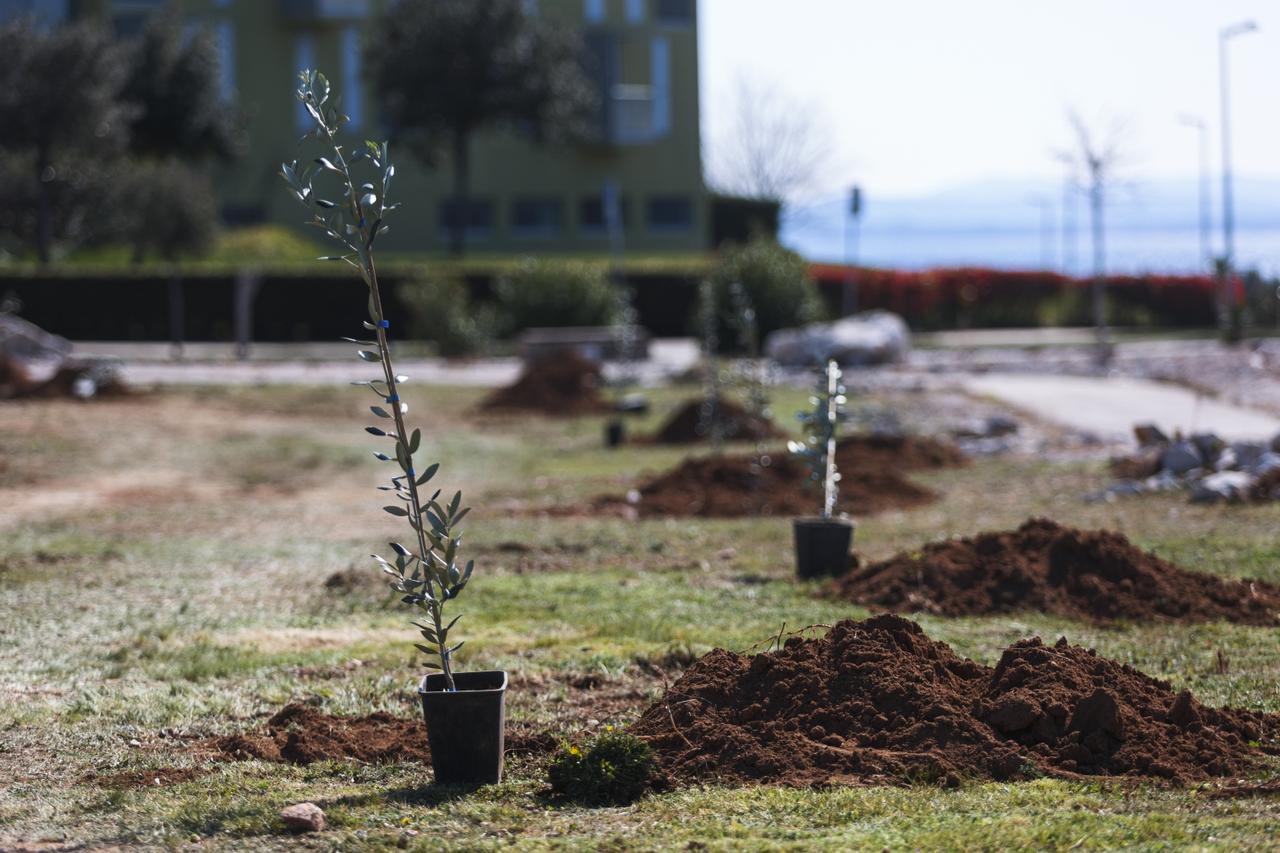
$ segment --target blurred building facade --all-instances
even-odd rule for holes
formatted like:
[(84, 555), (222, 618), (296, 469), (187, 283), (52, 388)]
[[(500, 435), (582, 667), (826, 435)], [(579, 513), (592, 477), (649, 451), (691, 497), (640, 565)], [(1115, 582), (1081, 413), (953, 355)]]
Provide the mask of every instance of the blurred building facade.
[[(625, 246), (648, 252), (704, 250), (711, 239), (710, 206), (702, 178), (699, 118), (697, 0), (524, 0), (526, 11), (581, 29), (601, 95), (600, 129), (591, 142), (559, 147), (542, 146), (514, 131), (482, 134), (473, 141), (468, 233), (469, 252), (606, 252), (610, 244), (606, 220), (605, 186), (617, 187)], [(370, 17), (378, 12), (384, 0), (6, 0), (7, 12), (28, 12), (48, 22), (86, 17), (106, 19), (122, 38), (137, 33), (152, 14), (174, 4), (190, 26), (210, 29), (221, 56), (222, 93), (246, 118), (247, 154), (217, 175), (224, 216), (229, 224), (297, 223), (299, 210), (279, 185), (278, 163), (299, 157), (298, 139), (308, 128), (307, 117), (293, 97), (297, 72), (305, 67), (323, 69), (342, 95), (353, 141), (387, 135), (362, 68), (362, 50)], [(440, 251), (447, 245), (447, 224), (456, 211), (449, 201), (451, 171), (447, 162), (436, 169), (424, 168), (402, 148), (396, 156), (398, 200), (405, 202), (383, 247), (403, 251)]]

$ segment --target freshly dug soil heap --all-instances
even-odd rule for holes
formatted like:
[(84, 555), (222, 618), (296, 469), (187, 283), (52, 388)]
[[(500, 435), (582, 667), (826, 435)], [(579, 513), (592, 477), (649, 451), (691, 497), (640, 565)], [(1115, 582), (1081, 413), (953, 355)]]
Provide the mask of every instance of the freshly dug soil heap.
[(663, 769), (676, 780), (773, 783), (800, 786), (837, 783), (940, 782), (952, 785), (965, 778), (1008, 780), (1039, 776), (1149, 776), (1184, 783), (1205, 778), (1244, 774), (1257, 766), (1264, 750), (1248, 745), (1255, 741), (1274, 754), (1280, 745), (1280, 715), (1204, 707), (1187, 692), (1176, 693), (1165, 683), (1061, 640), (1049, 647), (1038, 638), (1011, 645), (994, 669), (957, 657), (949, 646), (930, 640), (915, 623), (887, 613), (861, 622), (842, 621), (820, 639), (790, 638), (781, 650), (749, 657), (718, 649), (697, 661), (630, 729), (650, 742)]
[(572, 416), (605, 412), (611, 409), (610, 405), (600, 397), (601, 370), (599, 365), (571, 350), (562, 350), (547, 354), (527, 366), (514, 384), (494, 391), (480, 403), (480, 408), (491, 411), (518, 411), (560, 416)]
[(928, 544), (919, 552), (900, 554), (888, 560), (856, 568), (833, 584), (835, 595), (860, 604), (902, 612), (916, 611), (948, 616), (1035, 611), (1095, 622), (1128, 621), (1206, 622), (1219, 620), (1254, 625), (1273, 625), (1280, 622), (1280, 587), (1260, 581), (1233, 580), (1184, 570), (1131, 544), (1122, 534), (1105, 531), (1084, 531), (1033, 518), (1013, 532), (987, 532), (974, 537)]
[[(725, 518), (751, 516), (808, 516), (817, 514), (822, 503), (818, 488), (808, 480), (808, 468), (784, 451), (770, 457), (768, 466), (760, 467), (754, 455), (726, 455), (686, 459), (679, 467), (642, 485), (634, 508), (642, 516), (692, 516)], [(843, 469), (839, 492), (838, 510), (856, 515), (867, 515), (891, 509), (908, 508), (937, 500), (935, 493), (901, 478), (891, 468)], [(605, 503), (617, 503), (616, 499), (606, 499)]]
[(968, 457), (953, 444), (922, 436), (875, 434), (853, 435), (838, 441), (836, 456), (837, 468), (842, 471), (856, 470), (861, 471), (872, 467), (889, 468), (900, 471), (912, 471), (960, 467), (968, 464)]
[[(715, 404), (715, 417), (725, 441), (756, 441), (783, 437), (784, 433), (768, 420), (757, 416), (731, 401), (723, 399)], [(651, 437), (652, 443), (680, 445), (711, 441), (710, 425), (703, 413), (704, 400), (693, 400), (682, 405), (658, 432)]]

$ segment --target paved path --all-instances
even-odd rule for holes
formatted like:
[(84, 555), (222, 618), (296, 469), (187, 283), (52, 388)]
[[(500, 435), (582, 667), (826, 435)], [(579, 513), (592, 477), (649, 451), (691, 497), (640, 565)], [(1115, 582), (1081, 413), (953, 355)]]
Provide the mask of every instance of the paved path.
[(1214, 432), (1227, 440), (1260, 440), (1280, 434), (1280, 418), (1259, 411), (1221, 402), (1173, 384), (1133, 378), (993, 373), (966, 377), (959, 382), (969, 392), (994, 397), (1050, 421), (1108, 438), (1130, 434), (1135, 423), (1154, 423), (1167, 432), (1179, 429), (1185, 432)]
[[(255, 345), (252, 359), (235, 361), (227, 344), (188, 345), (185, 361), (171, 360), (167, 343), (77, 343), (75, 351), (79, 355), (103, 356), (120, 359), (123, 378), (128, 384), (142, 387), (156, 385), (332, 385), (375, 377), (379, 371), (353, 357), (356, 347), (346, 344)], [(407, 357), (395, 359), (397, 371), (409, 376), (416, 383), (432, 385), (494, 387), (510, 384), (520, 373), (522, 361), (515, 357), (466, 360)], [(698, 346), (689, 339), (666, 339), (652, 342), (649, 360), (625, 367), (641, 384), (655, 384), (686, 371), (698, 363)], [(625, 370), (621, 364), (606, 364), (606, 376), (612, 378)]]

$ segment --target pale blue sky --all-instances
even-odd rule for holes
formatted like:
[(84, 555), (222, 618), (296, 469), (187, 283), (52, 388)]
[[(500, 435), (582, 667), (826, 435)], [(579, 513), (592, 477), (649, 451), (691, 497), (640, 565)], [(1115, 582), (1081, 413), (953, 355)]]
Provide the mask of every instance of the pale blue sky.
[(1231, 45), (1234, 157), (1237, 175), (1280, 177), (1280, 0), (700, 0), (704, 132), (710, 142), (726, 125), (734, 82), (742, 73), (771, 80), (780, 88), (817, 104), (837, 141), (831, 172), (834, 189), (856, 180), (880, 196), (902, 196), (995, 179), (1057, 178), (1062, 172), (1049, 153), (1069, 141), (1064, 113), (1070, 105), (1095, 122), (1120, 117), (1127, 121), (1128, 176), (1136, 180), (1195, 175), (1196, 132), (1177, 123), (1178, 113), (1199, 114), (1210, 122), (1214, 169), (1218, 164), (1218, 30), (1225, 24), (1252, 17), (1261, 31), (1236, 38)]

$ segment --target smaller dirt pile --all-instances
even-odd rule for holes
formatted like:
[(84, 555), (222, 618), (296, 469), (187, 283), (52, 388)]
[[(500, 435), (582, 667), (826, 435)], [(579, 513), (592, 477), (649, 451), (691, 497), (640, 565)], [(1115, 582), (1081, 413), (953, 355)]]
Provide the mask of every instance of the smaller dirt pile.
[(600, 396), (601, 370), (599, 365), (571, 350), (561, 350), (544, 355), (528, 365), (514, 384), (494, 391), (479, 404), (482, 410), (501, 412), (529, 412), (555, 416), (574, 416), (608, 412), (612, 407)]
[[(765, 466), (754, 455), (731, 455), (689, 458), (675, 469), (640, 486), (634, 507), (641, 516), (692, 516), (726, 518), (758, 516), (811, 516), (820, 510), (821, 496), (808, 479), (808, 468), (784, 452), (770, 457)], [(937, 500), (935, 493), (908, 481), (889, 469), (842, 471), (838, 510), (858, 517), (892, 509), (909, 508)], [(619, 499), (607, 498), (601, 504), (617, 504)]]
[(1205, 708), (1187, 692), (1175, 693), (1169, 685), (1061, 640), (1051, 647), (1034, 638), (1009, 647), (994, 670), (957, 656), (949, 646), (930, 640), (916, 623), (888, 614), (859, 622), (841, 622), (820, 639), (790, 638), (780, 651), (748, 657), (718, 649), (700, 659), (633, 725), (632, 732), (649, 740), (663, 769), (677, 780), (783, 784), (801, 786), (836, 783), (937, 782), (953, 784), (965, 778), (1016, 779), (1039, 775), (1146, 776), (1180, 782), (1247, 773), (1257, 766), (1264, 750), (1280, 748), (1280, 717), (1242, 710)]
[(902, 612), (923, 612), (951, 616), (1036, 611), (1094, 622), (1131, 621), (1203, 622), (1220, 620), (1253, 625), (1273, 625), (1280, 621), (1280, 587), (1260, 581), (1233, 580), (1185, 570), (1134, 546), (1121, 534), (1105, 531), (1084, 531), (1033, 518), (1014, 531), (982, 533), (975, 537), (928, 544), (919, 552), (900, 554), (888, 560), (857, 568), (834, 583), (833, 594), (859, 604)]
[[(304, 765), (327, 760), (352, 760), (364, 763), (430, 762), (430, 756), (426, 728), (421, 718), (407, 719), (385, 712), (379, 712), (359, 717), (345, 717), (327, 714), (304, 704), (290, 703), (268, 719), (265, 731), (230, 735), (214, 738), (204, 744), (223, 760), (260, 760)], [(524, 727), (506, 733), (506, 752), (511, 753), (544, 753), (554, 749), (556, 738)]]
[(968, 464), (968, 457), (956, 445), (928, 437), (897, 434), (866, 434), (851, 436), (838, 441), (836, 456), (837, 468), (842, 471), (863, 471), (869, 468), (887, 468), (900, 471), (917, 471), (961, 467)]
[(384, 763), (410, 761), (429, 761), (430, 756), (425, 725), (421, 720), (404, 719), (385, 712), (378, 712), (364, 717), (348, 718), (326, 714), (306, 705), (294, 703), (286, 706), (268, 720), (266, 732), (230, 735), (215, 739), (211, 745), (224, 757), (233, 760), (256, 759), (305, 765), (324, 760), (355, 760), (367, 763)]
[(721, 399), (712, 406), (701, 400), (694, 400), (683, 404), (651, 439), (654, 444), (677, 445), (711, 442), (713, 427), (717, 428), (725, 441), (756, 441), (781, 438), (785, 435), (770, 421), (747, 411), (732, 401)]

